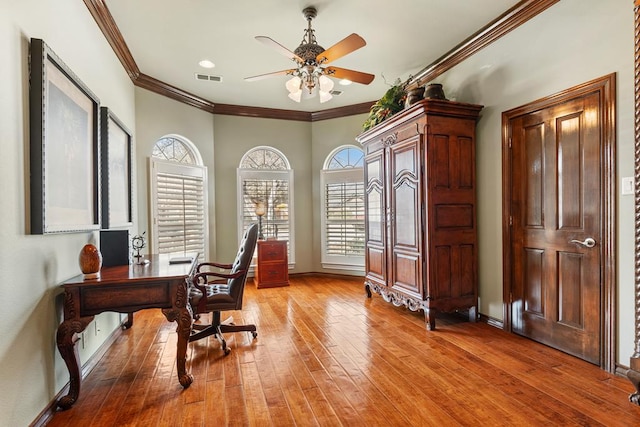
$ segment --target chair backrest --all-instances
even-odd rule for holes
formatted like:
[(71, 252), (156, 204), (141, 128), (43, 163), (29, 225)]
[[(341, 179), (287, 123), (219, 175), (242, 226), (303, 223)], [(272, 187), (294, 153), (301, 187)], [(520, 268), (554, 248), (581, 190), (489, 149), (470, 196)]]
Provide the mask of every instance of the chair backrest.
[(244, 274), (235, 278), (229, 279), (227, 283), (230, 290), (230, 296), (236, 301), (237, 309), (241, 309), (244, 288), (248, 272), (256, 246), (258, 235), (258, 224), (252, 223), (247, 228), (240, 243), (234, 262), (231, 269), (230, 273), (234, 273), (240, 270), (244, 270)]

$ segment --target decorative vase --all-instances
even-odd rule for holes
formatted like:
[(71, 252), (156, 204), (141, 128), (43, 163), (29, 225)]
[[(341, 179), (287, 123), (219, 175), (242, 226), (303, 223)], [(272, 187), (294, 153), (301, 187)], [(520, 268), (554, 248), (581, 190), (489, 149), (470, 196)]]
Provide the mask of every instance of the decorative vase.
[(447, 100), (441, 84), (435, 83), (433, 83), (428, 85), (427, 84), (424, 96), (425, 99), (434, 99)]
[(417, 87), (412, 89), (407, 92), (407, 97), (405, 101), (405, 108), (406, 108), (418, 102), (423, 98), (425, 91), (425, 87)]
[(102, 264), (102, 255), (96, 246), (92, 244), (86, 244), (82, 249), (79, 256), (79, 264), (85, 279), (95, 279), (100, 277), (100, 271)]

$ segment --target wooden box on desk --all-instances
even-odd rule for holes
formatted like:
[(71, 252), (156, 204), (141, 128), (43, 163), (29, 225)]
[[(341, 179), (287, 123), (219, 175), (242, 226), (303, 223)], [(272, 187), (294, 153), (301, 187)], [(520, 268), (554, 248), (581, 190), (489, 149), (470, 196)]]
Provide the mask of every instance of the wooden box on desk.
[(287, 242), (279, 240), (259, 240), (257, 243), (257, 261), (254, 274), (254, 283), (257, 288), (263, 288), (289, 286), (288, 269)]

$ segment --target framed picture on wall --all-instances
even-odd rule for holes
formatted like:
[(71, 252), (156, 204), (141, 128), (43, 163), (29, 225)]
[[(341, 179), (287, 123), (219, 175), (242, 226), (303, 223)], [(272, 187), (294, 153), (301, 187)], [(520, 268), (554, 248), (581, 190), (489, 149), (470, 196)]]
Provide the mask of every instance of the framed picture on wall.
[(127, 128), (113, 113), (108, 107), (101, 107), (101, 166), (102, 202), (102, 229), (128, 226), (132, 225), (132, 181), (131, 177), (132, 167), (132, 134)]
[(99, 100), (41, 39), (31, 39), (30, 54), (30, 202), (30, 234), (39, 234), (86, 231), (100, 229), (99, 167)]

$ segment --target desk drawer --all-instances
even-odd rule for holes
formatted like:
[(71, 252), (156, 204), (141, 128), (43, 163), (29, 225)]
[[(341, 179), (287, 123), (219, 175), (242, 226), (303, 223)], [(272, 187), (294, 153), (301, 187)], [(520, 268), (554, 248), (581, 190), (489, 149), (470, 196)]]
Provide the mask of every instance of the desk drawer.
[(286, 282), (288, 281), (288, 267), (286, 264), (276, 263), (264, 263), (259, 266), (258, 272), (258, 278), (261, 283)]
[(282, 241), (263, 241), (259, 242), (258, 249), (258, 258), (259, 262), (278, 261), (283, 261), (287, 259), (287, 246), (286, 242)]

